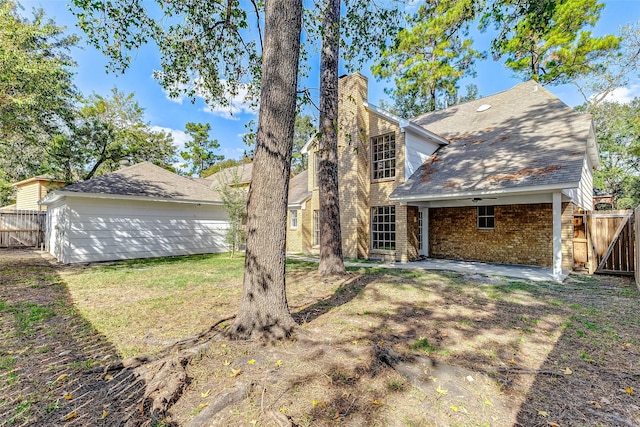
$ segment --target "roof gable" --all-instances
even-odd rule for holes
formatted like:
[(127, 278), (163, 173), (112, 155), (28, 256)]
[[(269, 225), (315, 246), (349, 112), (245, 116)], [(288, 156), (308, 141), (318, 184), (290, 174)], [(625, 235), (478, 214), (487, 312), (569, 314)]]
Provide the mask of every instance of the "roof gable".
[(511, 89), (491, 96), (420, 116), (411, 121), (449, 140), (450, 144), (442, 147), (405, 182), (394, 191), (391, 198), (398, 199), (419, 195), (429, 197), (459, 193), (477, 192), (550, 185), (576, 184), (580, 179), (591, 127), (591, 117), (574, 111), (548, 91), (532, 80), (518, 85)]
[(96, 194), (118, 196), (133, 196), (167, 200), (186, 201), (221, 202), (220, 195), (194, 180), (180, 176), (148, 162), (143, 162), (126, 168), (82, 182), (66, 186), (55, 193)]

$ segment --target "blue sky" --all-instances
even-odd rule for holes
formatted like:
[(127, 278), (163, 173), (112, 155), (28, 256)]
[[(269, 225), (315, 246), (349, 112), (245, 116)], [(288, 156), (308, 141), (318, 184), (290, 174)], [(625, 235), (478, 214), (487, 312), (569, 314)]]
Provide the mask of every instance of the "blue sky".
[[(159, 68), (160, 58), (155, 46), (144, 47), (133, 55), (132, 65), (125, 75), (106, 74), (107, 59), (98, 51), (83, 41), (80, 48), (71, 53), (77, 62), (76, 84), (85, 96), (95, 93), (106, 96), (114, 86), (126, 93), (134, 92), (138, 102), (145, 109), (147, 121), (153, 126), (171, 132), (177, 145), (183, 144), (186, 139), (184, 129), (187, 122), (211, 123), (211, 136), (220, 142), (222, 154), (227, 158), (239, 158), (246, 148), (242, 140), (242, 135), (246, 130), (244, 126), (249, 120), (257, 118), (254, 112), (241, 102), (236, 102), (234, 111), (209, 108), (200, 98), (194, 105), (188, 100), (170, 100), (156, 81), (151, 77), (154, 70)], [(617, 34), (620, 27), (640, 20), (640, 0), (606, 0), (598, 25), (593, 30), (595, 35)], [(485, 96), (511, 87), (521, 81), (500, 63), (489, 59), (476, 65), (477, 77), (463, 82), (461, 88), (471, 81), (477, 85), (481, 95)], [(58, 25), (67, 26), (67, 31), (83, 37), (82, 33), (76, 26), (76, 19), (69, 10), (68, 0), (30, 0), (21, 2), (27, 16), (34, 7), (42, 7), (48, 17), (54, 19)], [(369, 101), (377, 105), (381, 99), (388, 99), (383, 88), (392, 86), (392, 82), (375, 81), (367, 65), (361, 72), (369, 78)], [(582, 103), (581, 97), (573, 85), (548, 87), (557, 96), (571, 107)], [(640, 79), (636, 77), (627, 88), (616, 93), (617, 99), (626, 100), (640, 95)], [(319, 85), (317, 72), (319, 60), (316, 55), (312, 56), (311, 73), (305, 85), (316, 89)], [(488, 46), (490, 34), (476, 34), (475, 41)]]

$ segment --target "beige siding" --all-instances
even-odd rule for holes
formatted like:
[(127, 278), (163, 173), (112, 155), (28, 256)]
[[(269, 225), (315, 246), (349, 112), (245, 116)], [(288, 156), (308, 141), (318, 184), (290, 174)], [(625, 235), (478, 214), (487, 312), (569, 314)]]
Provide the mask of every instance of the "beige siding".
[(41, 186), (40, 182), (34, 182), (19, 187), (17, 188), (16, 197), (16, 210), (39, 210), (38, 202), (41, 197)]
[[(228, 250), (225, 240), (225, 233), (228, 228), (228, 217), (222, 206), (201, 205), (182, 203), (173, 203), (96, 199), (71, 198), (66, 200), (66, 206), (60, 205), (61, 210), (66, 208), (65, 215), (52, 220), (52, 226), (57, 228), (57, 236), (53, 235), (49, 236), (50, 247), (49, 251), (65, 263), (89, 262), (193, 254), (224, 252)], [(64, 246), (58, 248), (58, 242)]]
[(593, 169), (589, 160), (588, 156), (585, 155), (581, 178), (578, 189), (577, 198), (574, 202), (580, 207), (587, 211), (593, 211)]

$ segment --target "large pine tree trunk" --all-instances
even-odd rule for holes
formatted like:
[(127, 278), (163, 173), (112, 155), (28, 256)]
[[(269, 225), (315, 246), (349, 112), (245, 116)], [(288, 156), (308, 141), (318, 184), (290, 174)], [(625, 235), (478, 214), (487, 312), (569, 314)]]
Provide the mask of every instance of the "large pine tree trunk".
[(338, 173), (338, 138), (337, 134), (338, 112), (338, 69), (340, 28), (339, 24), (340, 8), (340, 0), (325, 0), (323, 11), (323, 31), (320, 71), (320, 128), (321, 134), (318, 147), (319, 165), (320, 237), (320, 256), (319, 273), (323, 276), (346, 273), (343, 261), (340, 219)]
[(296, 325), (289, 312), (286, 296), (285, 278), (287, 201), (296, 106), (297, 78), (300, 41), (302, 0), (267, 0), (265, 4), (265, 33), (262, 66), (262, 80), (259, 119), (252, 178), (247, 207), (247, 244), (243, 289), (238, 315), (227, 333), (234, 338), (257, 338), (278, 339), (288, 336)]

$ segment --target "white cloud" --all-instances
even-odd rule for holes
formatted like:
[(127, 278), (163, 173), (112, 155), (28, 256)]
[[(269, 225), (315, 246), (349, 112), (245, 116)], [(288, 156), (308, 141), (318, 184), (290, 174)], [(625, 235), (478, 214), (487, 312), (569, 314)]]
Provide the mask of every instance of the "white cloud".
[(183, 131), (170, 128), (166, 127), (156, 126), (151, 126), (151, 129), (156, 132), (163, 132), (171, 134), (173, 138), (173, 145), (177, 147), (178, 151), (183, 150), (185, 143), (189, 140), (189, 136)]
[(249, 92), (246, 86), (241, 86), (236, 95), (229, 98), (228, 100), (229, 106), (213, 106), (208, 105), (202, 110), (205, 112), (228, 119), (235, 120), (239, 120), (235, 116), (242, 113), (255, 114), (257, 113), (257, 107), (252, 104), (248, 97)]
[[(229, 97), (227, 98), (228, 106), (216, 106), (206, 105), (201, 111), (227, 119), (234, 120), (239, 120), (235, 115), (243, 113), (253, 114), (257, 114), (257, 107), (253, 106), (248, 98), (249, 91), (246, 85), (239, 85), (238, 92), (235, 96), (231, 96), (231, 90), (225, 90)], [(188, 98), (183, 92), (187, 89), (187, 85), (177, 85), (179, 96), (175, 97), (171, 97), (168, 90), (163, 89), (166, 99), (172, 102), (182, 105), (184, 101)], [(206, 103), (207, 96), (200, 79), (195, 84), (195, 97)], [(223, 86), (226, 85), (226, 81), (222, 81)]]
[(640, 84), (630, 84), (628, 86), (616, 89), (609, 94), (605, 97), (605, 101), (612, 102), (624, 103), (628, 103), (636, 97), (640, 96)]

